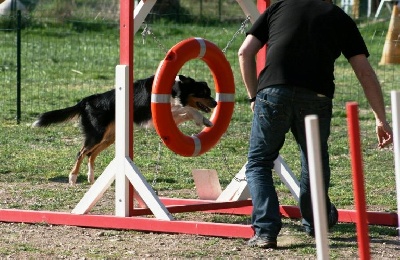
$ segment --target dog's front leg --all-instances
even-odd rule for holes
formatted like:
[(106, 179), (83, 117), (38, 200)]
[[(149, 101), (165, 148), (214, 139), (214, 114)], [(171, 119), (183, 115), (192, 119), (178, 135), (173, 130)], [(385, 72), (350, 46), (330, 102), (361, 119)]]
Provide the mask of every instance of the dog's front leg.
[(173, 118), (176, 125), (179, 125), (187, 121), (193, 120), (193, 119), (189, 113), (187, 113), (187, 109), (184, 108), (186, 107), (172, 107), (171, 111), (172, 115)]
[(88, 174), (87, 172), (88, 182), (91, 184), (95, 183), (94, 182), (94, 163), (92, 163), (92, 162), (89, 157), (88, 168)]
[(95, 167), (95, 161), (98, 155), (104, 150), (114, 143), (115, 139), (114, 138), (115, 133), (113, 129), (115, 128), (111, 128), (112, 131), (107, 131), (104, 138), (99, 145), (98, 145), (93, 149), (92, 150), (90, 154), (88, 154), (89, 158), (88, 159), (88, 171), (87, 175), (89, 183), (93, 184), (95, 179), (94, 169)]
[(213, 124), (210, 120), (203, 116), (204, 115), (197, 110), (191, 107), (186, 107), (188, 111), (188, 112), (191, 116), (195, 122), (197, 126), (203, 126), (203, 125), (208, 127), (212, 127), (213, 125)]
[(172, 115), (176, 124), (178, 125), (184, 122), (192, 120), (194, 121), (196, 125), (201, 126), (205, 125), (205, 126), (209, 127), (213, 126), (212, 122), (206, 118), (199, 112), (195, 109), (190, 107), (180, 107), (182, 108), (172, 110)]

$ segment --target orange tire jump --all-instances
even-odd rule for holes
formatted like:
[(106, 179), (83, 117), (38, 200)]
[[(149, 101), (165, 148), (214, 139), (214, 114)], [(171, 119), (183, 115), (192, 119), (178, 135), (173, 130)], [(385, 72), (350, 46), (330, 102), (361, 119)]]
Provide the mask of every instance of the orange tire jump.
[[(214, 44), (202, 38), (189, 38), (178, 43), (169, 50), (165, 58), (160, 64), (157, 70), (153, 84), (151, 103), (152, 114), (154, 126), (158, 134), (168, 148), (179, 155), (188, 157), (200, 155), (208, 151), (215, 146), (228, 127), (233, 113), (235, 89), (233, 74), (229, 63), (220, 49)], [(210, 120), (214, 125), (211, 127), (204, 127), (202, 131), (198, 134), (190, 136), (183, 134), (176, 125), (172, 117), (170, 99), (172, 88), (175, 78), (179, 71), (185, 63), (193, 59), (201, 59), (207, 64), (212, 73), (215, 86), (217, 105), (212, 114)]]

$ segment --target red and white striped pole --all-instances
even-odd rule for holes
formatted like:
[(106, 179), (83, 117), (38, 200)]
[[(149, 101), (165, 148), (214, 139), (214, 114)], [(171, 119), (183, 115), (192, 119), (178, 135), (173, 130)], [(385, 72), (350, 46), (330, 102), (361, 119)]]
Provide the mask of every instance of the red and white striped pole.
[(363, 168), (361, 149), (360, 134), (358, 111), (358, 104), (355, 102), (348, 102), (346, 105), (348, 129), (349, 137), (351, 161), (354, 192), (354, 196), (356, 212), (356, 216), (357, 238), (358, 242), (360, 259), (370, 259), (369, 237), (366, 208), (364, 183)]
[[(116, 111), (117, 114), (120, 113), (121, 115), (115, 115), (120, 117), (123, 122), (122, 126), (127, 125), (127, 133), (122, 133), (126, 136), (123, 142), (127, 141), (129, 144), (122, 144), (122, 146), (127, 145), (128, 153), (130, 158), (133, 159), (134, 154), (133, 153), (133, 102), (131, 102), (133, 99), (133, 56), (134, 48), (133, 50), (134, 35), (133, 31), (134, 27), (133, 13), (134, 9), (134, 2), (130, 0), (120, 0), (120, 65), (128, 66), (128, 75), (124, 75), (128, 79), (120, 79), (123, 80), (127, 80), (128, 90), (128, 97), (124, 100), (124, 104), (127, 109), (126, 111)], [(116, 186), (119, 187), (115, 189), (127, 189), (127, 198), (123, 198), (123, 200), (128, 200), (121, 203), (126, 204), (129, 209), (124, 209), (118, 206), (122, 210), (115, 210), (117, 211), (123, 211), (119, 214), (126, 214), (130, 216), (133, 215), (134, 200), (133, 202), (134, 194), (134, 190), (132, 185), (126, 178), (124, 174), (120, 174), (120, 178), (117, 176)], [(121, 130), (119, 126), (120, 124), (117, 122), (116, 130)], [(116, 70), (123, 69), (118, 65)], [(126, 179), (123, 181), (120, 179)], [(125, 213), (124, 211), (129, 211)]]

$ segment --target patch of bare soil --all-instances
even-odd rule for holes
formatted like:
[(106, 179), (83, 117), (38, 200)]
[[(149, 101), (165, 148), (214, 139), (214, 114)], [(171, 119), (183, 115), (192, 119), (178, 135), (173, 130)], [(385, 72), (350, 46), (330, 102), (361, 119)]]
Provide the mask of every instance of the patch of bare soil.
[[(133, 230), (110, 230), (69, 226), (61, 226), (42, 224), (8, 223), (0, 222), (0, 259), (185, 259), (189, 258), (206, 259), (264, 259), (268, 258), (279, 259), (316, 259), (315, 239), (305, 236), (300, 230), (300, 224), (298, 220), (284, 219), (284, 226), (278, 239), (278, 250), (268, 250), (248, 247), (245, 239), (234, 239), (210, 237), (181, 234), (170, 234), (132, 231)], [(383, 231), (381, 235), (374, 235), (371, 239), (370, 248), (372, 259), (400, 259), (400, 241), (398, 237), (387, 235)], [(357, 239), (355, 235), (349, 236), (347, 230), (342, 239), (339, 234), (330, 235), (330, 257), (338, 259), (358, 259)], [(7, 207), (4, 202), (10, 205), (17, 199), (20, 203), (22, 198), (16, 195), (10, 196), (10, 191), (27, 188), (19, 184), (8, 184), (0, 187), (0, 208)], [(107, 192), (100, 203), (103, 207), (112, 209), (113, 205), (112, 192)], [(35, 188), (48, 189), (59, 189), (63, 184), (42, 184)], [(190, 191), (175, 191), (161, 195), (189, 195)], [(207, 218), (197, 214), (190, 217), (200, 221)], [(30, 198), (28, 203), (37, 203), (34, 198)], [(351, 229), (352, 225), (340, 223), (339, 225), (346, 225)]]

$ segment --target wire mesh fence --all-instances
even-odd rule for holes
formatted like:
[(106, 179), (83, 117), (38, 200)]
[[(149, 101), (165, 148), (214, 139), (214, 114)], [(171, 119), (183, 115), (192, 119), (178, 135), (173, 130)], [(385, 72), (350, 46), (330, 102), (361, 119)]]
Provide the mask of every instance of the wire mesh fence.
[[(49, 108), (65, 106), (85, 95), (103, 88), (112, 87), (114, 80), (114, 68), (118, 61), (119, 40), (118, 21), (118, 1), (100, 2), (93, 8), (75, 6), (71, 7), (68, 0), (64, 5), (59, 1), (52, 5), (50, 1), (40, 1), (30, 13), (24, 12), (21, 33), (21, 56), (23, 96), (22, 101), (23, 119), (28, 120), (40, 112)], [(148, 35), (138, 33), (135, 38), (135, 62), (137, 69), (134, 74), (139, 78), (153, 74), (159, 62), (170, 47), (186, 37), (199, 36), (213, 41), (222, 49), (227, 45), (241, 24), (246, 18), (235, 0), (230, 1), (182, 1), (178, 8), (170, 8), (180, 1), (167, 1), (160, 5), (148, 16), (142, 29), (148, 28)], [(17, 16), (12, 14), (8, 16), (0, 16), (1, 48), (0, 74), (3, 93), (0, 100), (1, 109), (0, 116), (5, 119), (11, 119), (16, 117), (17, 44)], [(371, 19), (360, 20), (360, 28), (370, 49), (371, 55), (370, 60), (376, 68), (385, 90), (396, 89), (399, 80), (395, 66), (378, 66), (388, 27), (388, 19), (382, 22)], [(350, 97), (366, 106), (359, 87), (348, 87), (343, 85), (358, 85), (348, 68), (347, 60), (338, 60), (336, 68), (336, 82), (337, 86), (335, 102), (343, 106), (342, 97), (346, 98)], [(237, 69), (236, 51), (243, 38), (241, 34), (227, 50), (227, 57), (236, 73)], [(238, 87), (242, 86), (240, 79), (235, 72)], [(150, 53), (144, 60), (142, 52)], [(205, 16), (206, 10), (213, 10)], [(189, 18), (177, 17), (184, 16)]]

